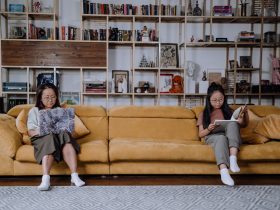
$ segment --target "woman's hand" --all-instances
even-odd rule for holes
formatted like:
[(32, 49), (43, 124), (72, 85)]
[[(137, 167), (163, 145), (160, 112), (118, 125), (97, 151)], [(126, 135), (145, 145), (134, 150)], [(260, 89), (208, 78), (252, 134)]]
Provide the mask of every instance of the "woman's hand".
[(33, 136), (39, 135), (39, 130), (37, 129), (30, 129), (32, 130), (28, 130), (28, 135), (31, 137), (35, 137)]
[(246, 125), (248, 121), (248, 109), (246, 105), (242, 107), (241, 110), (240, 115), (239, 113), (238, 120), (237, 118), (239, 124), (242, 126), (246, 126)]
[(213, 130), (218, 126), (213, 123), (212, 123), (208, 125), (210, 126), (207, 127), (207, 130), (211, 132)]

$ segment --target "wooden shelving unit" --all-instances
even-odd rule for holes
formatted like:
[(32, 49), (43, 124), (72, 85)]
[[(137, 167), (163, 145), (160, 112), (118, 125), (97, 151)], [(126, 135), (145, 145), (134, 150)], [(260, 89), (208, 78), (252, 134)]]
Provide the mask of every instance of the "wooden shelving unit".
[[(83, 14), (83, 0), (80, 1), (80, 25), (77, 29), (79, 40), (62, 40), (62, 24), (59, 19), (60, 4), (61, 0), (52, 0), (52, 7), (47, 11), (36, 12), (32, 11), (31, 0), (24, 0), (25, 10), (21, 12), (14, 12), (8, 11), (8, 0), (1, 1), (0, 15), (1, 19), (0, 61), (1, 69), (0, 96), (4, 96), (6, 103), (12, 97), (25, 98), (29, 104), (35, 101), (36, 77), (39, 72), (53, 72), (54, 76), (58, 72), (64, 80), (59, 81), (62, 92), (74, 93), (80, 104), (92, 104), (101, 105), (107, 108), (117, 105), (181, 105), (182, 101), (192, 98), (198, 98), (203, 105), (206, 93), (189, 93), (185, 87), (183, 93), (163, 93), (159, 91), (161, 74), (181, 75), (185, 79), (184, 86), (188, 84), (187, 67), (186, 63), (189, 59), (189, 54), (196, 53), (196, 49), (201, 50), (208, 50), (215, 49), (224, 51), (226, 59), (217, 61), (224, 64), (224, 72), (227, 78), (229, 73), (233, 74), (234, 83), (237, 83), (237, 74), (248, 73), (251, 83), (253, 76), (257, 78), (259, 84), (261, 83), (263, 71), (263, 50), (270, 50), (273, 56), (279, 56), (280, 42), (270, 43), (263, 42), (267, 24), (279, 35), (279, 26), (280, 18), (277, 11), (276, 16), (241, 16), (235, 13), (234, 16), (214, 16), (212, 11), (215, 1), (200, 0), (199, 4), (203, 11), (202, 16), (188, 16), (187, 13), (189, 0), (178, 0), (168, 2), (164, 0), (151, 0), (149, 4), (158, 6), (158, 15), (124, 15), (102, 14)], [(251, 31), (255, 31), (256, 27), (260, 33), (260, 42), (240, 42), (236, 40), (230, 40), (226, 42), (205, 41), (204, 36), (216, 34), (215, 28), (216, 24), (229, 29), (232, 25), (248, 25)], [(251, 91), (244, 93), (237, 93), (235, 84), (233, 90), (227, 92), (227, 96), (236, 104), (240, 99), (253, 100), (257, 99), (257, 104), (261, 104), (262, 97), (270, 99), (273, 105), (279, 97), (280, 93), (262, 93), (260, 86), (257, 94)], [(178, 44), (178, 66), (165, 68), (160, 66), (161, 57), (160, 50), (164, 43)], [(112, 70), (125, 70), (129, 72), (129, 86), (127, 93), (116, 93), (111, 90), (112, 84)], [(232, 59), (237, 60), (241, 49), (248, 50), (248, 55), (255, 59), (259, 59), (259, 63), (251, 68), (229, 67), (228, 61)], [(37, 39), (31, 36), (31, 24), (42, 24), (45, 20), (51, 27), (51, 36), (47, 39)], [(137, 41), (136, 30), (141, 30), (145, 24), (157, 32), (158, 40), (154, 41)], [(131, 39), (123, 41), (110, 41), (110, 29), (114, 27), (118, 27), (122, 30), (131, 30)], [(26, 31), (26, 36), (21, 39), (11, 38), (10, 27), (13, 22), (22, 21)], [(86, 81), (104, 81), (106, 85), (106, 92), (86, 92), (84, 86)], [(84, 40), (85, 31), (90, 29), (104, 29), (107, 37), (103, 40)], [(26, 91), (3, 91), (3, 82), (16, 82), (23, 81), (28, 83)], [(149, 93), (140, 93), (135, 91), (139, 81), (147, 81), (155, 88), (155, 92)], [(139, 67), (139, 57), (144, 51), (152, 55), (153, 67)], [(171, 7), (178, 5), (182, 12), (175, 15), (162, 15), (160, 7), (171, 3)], [(190, 29), (201, 31), (202, 40), (190, 42)], [(130, 3), (125, 2), (122, 4), (130, 4), (138, 6), (140, 11), (141, 2), (130, 1)], [(164, 33), (168, 27), (174, 31), (172, 37)], [(22, 76), (20, 80), (13, 80), (18, 71)], [(97, 1), (93, 3), (102, 3), (102, 1)], [(121, 61), (116, 59), (121, 56)], [(233, 31), (237, 35), (239, 31)], [(123, 56), (119, 52), (125, 52)]]

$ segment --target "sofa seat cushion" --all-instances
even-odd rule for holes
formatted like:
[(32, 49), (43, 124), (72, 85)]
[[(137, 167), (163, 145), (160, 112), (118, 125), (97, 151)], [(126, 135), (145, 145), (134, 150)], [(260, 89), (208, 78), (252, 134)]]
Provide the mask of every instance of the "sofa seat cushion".
[(198, 161), (215, 162), (215, 158), (210, 146), (206, 145), (201, 142), (197, 141), (189, 141), (177, 139), (167, 140), (166, 139), (161, 141), (149, 138), (133, 138), (135, 139), (127, 138), (115, 138), (110, 140), (109, 147), (109, 156), (111, 162), (124, 161)]
[[(103, 162), (107, 163), (108, 161), (108, 145), (106, 141), (102, 140), (95, 140), (93, 141), (80, 144), (81, 148), (81, 152), (78, 156), (78, 160), (82, 162)], [(34, 150), (32, 145), (22, 145), (18, 150), (16, 154), (16, 159), (17, 161), (26, 162), (33, 162), (35, 163), (36, 161), (34, 157)]]
[(242, 145), (240, 149), (239, 156), (238, 158), (241, 160), (248, 161), (279, 161), (280, 159), (280, 142), (278, 141), (271, 141), (263, 144), (253, 145)]

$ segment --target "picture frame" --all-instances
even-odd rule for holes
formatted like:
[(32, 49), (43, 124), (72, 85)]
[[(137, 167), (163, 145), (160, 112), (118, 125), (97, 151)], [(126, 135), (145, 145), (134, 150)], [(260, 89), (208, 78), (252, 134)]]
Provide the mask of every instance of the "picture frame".
[(159, 85), (159, 92), (162, 93), (170, 93), (170, 89), (172, 88), (172, 84), (173, 74), (160, 74)]
[(252, 68), (252, 57), (250, 56), (240, 56), (240, 64), (241, 68)]
[(60, 101), (70, 105), (76, 105), (80, 104), (80, 99), (79, 92), (62, 92), (60, 97)]
[(239, 65), (237, 60), (229, 60), (230, 69), (234, 69), (235, 61), (236, 63), (236, 68), (239, 68)]
[(178, 68), (179, 66), (178, 49), (178, 45), (173, 43), (163, 43), (161, 44), (160, 55), (160, 66), (166, 68)]
[(114, 83), (115, 94), (116, 93), (125, 93), (129, 92), (129, 71), (125, 70), (112, 70), (112, 79)]

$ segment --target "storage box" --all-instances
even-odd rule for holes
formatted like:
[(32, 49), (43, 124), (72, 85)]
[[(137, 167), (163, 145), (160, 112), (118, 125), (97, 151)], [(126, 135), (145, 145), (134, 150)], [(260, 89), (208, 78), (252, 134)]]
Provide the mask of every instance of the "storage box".
[(200, 81), (199, 84), (199, 93), (207, 93), (207, 92), (209, 85), (209, 81)]
[(24, 12), (25, 8), (23, 4), (9, 4), (9, 12)]

